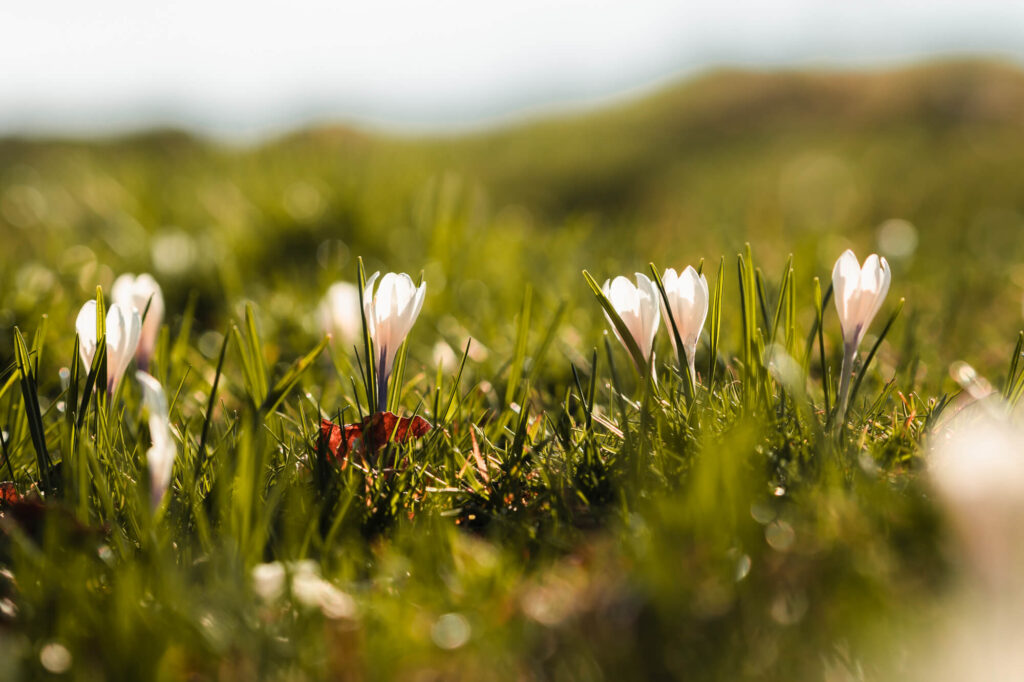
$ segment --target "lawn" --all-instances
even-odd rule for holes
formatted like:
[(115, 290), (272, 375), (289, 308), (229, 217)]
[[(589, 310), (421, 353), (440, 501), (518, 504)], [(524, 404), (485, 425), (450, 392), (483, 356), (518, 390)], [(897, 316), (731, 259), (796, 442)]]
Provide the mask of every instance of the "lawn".
[[(1024, 293), (1024, 71), (992, 62), (949, 62), (876, 73), (714, 73), (600, 111), (546, 118), (455, 136), (403, 136), (327, 126), (240, 148), (167, 130), (101, 140), (0, 139), (0, 427), (0, 679), (323, 680), (905, 679), (923, 676), (930, 644), (972, 572), (950, 511), (927, 473), (930, 454), (967, 403), (993, 389), (985, 404), (1013, 408), (1024, 389), (1019, 340)], [(634, 358), (616, 337), (599, 292), (606, 279), (682, 272), (689, 264), (706, 277), (711, 308), (688, 369), (665, 318), (649, 352)], [(406, 272), (425, 294), (408, 336), (391, 329), (394, 369), (381, 384), (383, 322), (366, 335), (357, 297), (325, 328), (322, 300), (331, 283), (364, 281), (375, 273)], [(833, 264), (847, 248), (886, 257), (892, 282), (858, 349), (848, 409), (842, 410), (844, 340), (833, 292)], [(159, 281), (164, 311), (150, 357), (132, 359), (131, 322), (75, 325), (86, 302), (113, 311), (116, 277), (143, 271)], [(147, 296), (137, 313), (152, 321), (158, 314)], [(159, 471), (172, 460), (165, 494)]]

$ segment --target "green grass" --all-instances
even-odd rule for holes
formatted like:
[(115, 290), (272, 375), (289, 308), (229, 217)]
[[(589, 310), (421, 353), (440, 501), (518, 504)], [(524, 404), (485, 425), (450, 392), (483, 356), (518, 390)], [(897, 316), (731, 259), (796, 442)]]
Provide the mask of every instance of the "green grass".
[[(946, 368), (964, 358), (1013, 398), (1021, 395), (1020, 329), (1024, 137), (1024, 75), (1007, 67), (966, 62), (869, 75), (721, 73), (603, 112), (448, 139), (401, 139), (334, 129), (308, 131), (255, 148), (233, 149), (170, 132), (96, 142), (0, 140), (0, 321), (2, 476), (46, 499), (6, 508), (0, 527), (0, 678), (36, 679), (67, 662), (75, 679), (808, 679), (906, 676), (907, 653), (936, 617), (954, 576), (942, 514), (921, 474), (930, 434), (957, 387)], [(357, 281), (357, 256), (373, 270), (405, 271), (427, 282), (427, 301), (408, 343), (392, 406), (435, 425), (421, 441), (391, 445), (341, 467), (316, 446), (322, 417), (356, 423), (368, 408), (365, 351), (325, 342), (315, 319), (317, 302), (331, 280)], [(107, 400), (102, 351), (89, 368), (79, 362), (73, 323), (79, 307), (122, 271), (152, 271), (165, 289), (168, 315), (151, 369), (166, 389), (180, 450), (166, 507), (150, 510), (145, 463), (149, 436), (139, 388), (130, 378)], [(657, 385), (642, 379), (608, 328), (583, 269), (597, 279), (700, 262), (714, 299), (696, 361), (699, 382), (689, 386), (664, 329), (656, 342)], [(843, 348), (828, 285), (833, 260), (846, 248), (883, 251), (888, 219), (907, 220), (916, 227), (917, 249), (894, 257), (891, 294), (864, 343), (846, 425), (831, 423)], [(253, 568), (279, 560), (294, 574), (305, 559), (353, 604), (331, 592), (324, 608), (305, 604), (301, 589), (265, 599), (254, 590)], [(439, 368), (433, 350), (446, 342), (462, 362)]]

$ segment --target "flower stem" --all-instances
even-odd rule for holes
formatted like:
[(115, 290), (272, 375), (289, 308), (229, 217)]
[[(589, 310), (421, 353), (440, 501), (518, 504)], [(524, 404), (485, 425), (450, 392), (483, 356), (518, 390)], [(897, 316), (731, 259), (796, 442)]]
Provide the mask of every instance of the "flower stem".
[(387, 407), (388, 401), (388, 381), (389, 377), (386, 371), (387, 347), (382, 347), (380, 353), (377, 366), (377, 404), (375, 405), (372, 413), (384, 411)]
[(854, 362), (857, 350), (855, 345), (851, 344), (845, 344), (841, 372), (840, 385), (835, 416), (836, 429), (841, 428), (845, 421), (848, 404)]

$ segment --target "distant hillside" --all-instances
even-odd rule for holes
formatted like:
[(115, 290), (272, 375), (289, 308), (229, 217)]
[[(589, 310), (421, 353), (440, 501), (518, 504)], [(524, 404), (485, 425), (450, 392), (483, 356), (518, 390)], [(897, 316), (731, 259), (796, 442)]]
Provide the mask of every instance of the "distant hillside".
[[(976, 131), (983, 135), (1024, 134), (1024, 72), (1016, 66), (985, 61), (933, 63), (899, 70), (860, 73), (839, 71), (773, 72), (721, 70), (669, 87), (645, 97), (595, 112), (552, 117), (459, 138), (427, 139), (408, 144), (484, 181), (489, 189), (506, 200), (558, 212), (634, 208), (638, 201), (663, 198), (659, 181), (718, 154), (752, 145), (781, 149), (832, 137), (878, 136), (908, 132), (938, 141), (954, 139), (958, 133)], [(270, 146), (279, 149), (309, 143), (322, 151), (363, 149), (375, 139), (347, 129), (326, 127), (291, 136)]]

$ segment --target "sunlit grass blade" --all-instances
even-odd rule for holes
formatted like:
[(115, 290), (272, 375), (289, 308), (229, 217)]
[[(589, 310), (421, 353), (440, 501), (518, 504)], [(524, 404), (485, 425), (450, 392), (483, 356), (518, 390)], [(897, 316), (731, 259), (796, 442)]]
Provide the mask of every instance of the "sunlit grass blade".
[(792, 269), (793, 257), (791, 253), (787, 259), (779, 289), (779, 296), (773, 317), (770, 326), (769, 346), (774, 345), (777, 339), (778, 329), (784, 318), (788, 316), (789, 298), (789, 289), (792, 277)]
[(504, 397), (505, 405), (511, 404), (515, 397), (518, 389), (527, 352), (527, 343), (530, 325), (532, 298), (532, 289), (528, 284), (525, 288), (518, 321), (516, 341), (509, 373), (509, 377)]
[(814, 298), (816, 318), (812, 335), (816, 333), (819, 351), (819, 359), (821, 371), (825, 414), (829, 420), (832, 412), (831, 406), (832, 392), (829, 369), (826, 359), (823, 331), (823, 323), (824, 307), (827, 303), (828, 293), (823, 299), (819, 278), (814, 278)]
[(1020, 361), (1022, 353), (1024, 349), (1024, 331), (1021, 331), (1018, 335), (1017, 341), (1011, 359), (1010, 366), (1003, 392), (1003, 397), (1011, 408), (1015, 406), (1021, 395), (1024, 391), (1024, 369), (1021, 369)]
[(181, 317), (181, 323), (170, 352), (170, 361), (174, 366), (183, 361), (187, 352), (199, 298), (199, 293), (193, 289), (190, 293)]
[(388, 395), (388, 400), (387, 409), (393, 413), (398, 411), (402, 398), (407, 355), (408, 353), (408, 342), (403, 342), (396, 356), (392, 374), (389, 380), (393, 388)]
[(368, 410), (371, 414), (379, 410), (378, 405), (377, 384), (375, 367), (376, 360), (374, 356), (373, 341), (366, 313), (366, 307), (368, 303), (365, 299), (367, 279), (362, 257), (358, 257), (357, 262), (357, 274), (359, 298), (360, 316), (362, 327), (362, 335), (365, 363), (363, 376), (368, 405)]
[[(96, 286), (96, 334), (97, 346), (106, 344), (106, 307), (102, 287)], [(103, 409), (108, 401), (106, 391), (109, 385), (107, 354), (103, 352), (98, 369), (96, 384), (100, 389), (97, 396), (97, 402), (99, 409)]]
[(207, 402), (207, 407), (200, 433), (200, 437), (196, 452), (194, 471), (194, 479), (198, 481), (202, 476), (206, 463), (209, 432), (215, 409), (218, 389), (223, 370), (228, 345), (230, 341), (230, 335), (225, 334), (223, 338), (219, 353), (217, 366)]
[(38, 471), (43, 488), (48, 493), (53, 491), (53, 483), (51, 479), (51, 473), (52, 463), (47, 448), (45, 438), (45, 427), (43, 423), (38, 400), (38, 388), (35, 370), (23, 337), (19, 329), (15, 326), (14, 332), (15, 357), (21, 380), (22, 392), (28, 428), (36, 455)]
[(302, 376), (316, 360), (326, 347), (328, 339), (324, 338), (317, 346), (304, 356), (297, 360), (293, 364), (268, 393), (264, 402), (259, 408), (260, 414), (264, 415), (272, 413), (278, 406), (284, 398), (298, 383)]
[(725, 273), (725, 259), (723, 255), (720, 261), (710, 308), (709, 333), (709, 358), (708, 390), (713, 390), (717, 368), (721, 329), (721, 318), (722, 302)]
[(245, 307), (245, 321), (247, 333), (248, 353), (251, 365), (251, 369), (255, 383), (254, 389), (256, 392), (257, 404), (267, 396), (268, 386), (267, 372), (262, 352), (262, 343), (259, 335), (255, 317), (254, 306), (248, 302)]
[(458, 367), (454, 377), (453, 384), (443, 409), (435, 413), (435, 417), (438, 422), (437, 426), (441, 426), (447, 423), (452, 417), (452, 411), (459, 388), (469, 353), (471, 339), (468, 339)]
[(803, 363), (805, 367), (809, 367), (810, 359), (816, 343), (822, 335), (822, 325), (824, 309), (827, 307), (833, 294), (832, 284), (830, 283), (822, 296), (820, 281), (816, 276), (814, 279), (814, 285), (815, 320), (806, 338), (805, 347), (803, 358)]

